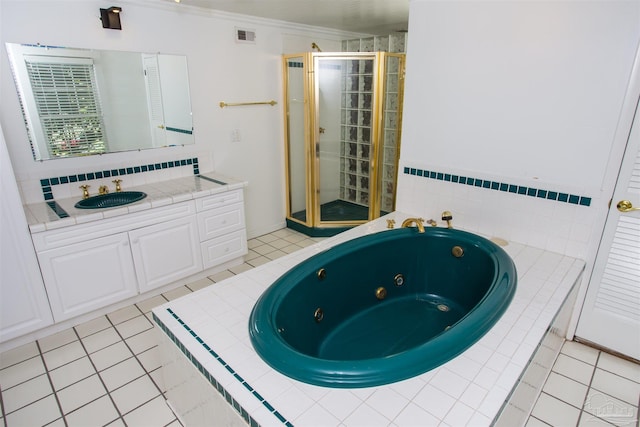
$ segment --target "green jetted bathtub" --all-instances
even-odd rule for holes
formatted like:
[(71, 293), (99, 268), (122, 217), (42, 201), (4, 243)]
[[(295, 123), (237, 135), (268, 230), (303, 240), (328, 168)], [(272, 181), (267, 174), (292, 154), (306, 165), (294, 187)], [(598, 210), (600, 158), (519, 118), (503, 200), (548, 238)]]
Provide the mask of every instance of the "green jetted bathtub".
[(402, 228), (372, 234), (345, 242), (309, 258), (288, 271), (271, 285), (257, 301), (250, 316), (249, 331), (252, 344), (262, 359), (274, 369), (296, 380), (320, 386), (339, 388), (355, 388), (382, 385), (410, 378), (435, 368), (457, 356), (486, 334), (507, 309), (515, 293), (517, 278), (514, 262), (503, 249), (485, 238), (459, 230), (427, 227), (422, 234), (415, 228)]

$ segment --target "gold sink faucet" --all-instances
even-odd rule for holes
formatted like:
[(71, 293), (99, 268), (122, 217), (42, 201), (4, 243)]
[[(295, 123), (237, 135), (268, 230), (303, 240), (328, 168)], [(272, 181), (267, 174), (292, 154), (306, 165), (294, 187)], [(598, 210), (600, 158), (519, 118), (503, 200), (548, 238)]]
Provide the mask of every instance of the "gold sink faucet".
[(112, 181), (116, 186), (115, 185), (115, 190), (116, 192), (120, 192), (122, 191), (121, 184), (119, 184), (123, 181), (120, 179), (116, 179)]
[(109, 190), (107, 186), (105, 185), (103, 185), (99, 187), (99, 194), (101, 195), (108, 194), (109, 192)]
[(78, 187), (83, 190), (83, 199), (86, 199), (90, 197), (90, 193), (89, 195), (88, 188), (91, 186), (89, 185), (82, 185)]
[(425, 219), (421, 218), (406, 218), (408, 219), (404, 220), (401, 226), (403, 228), (405, 228), (410, 227), (413, 223), (418, 229), (419, 233), (424, 233), (425, 229), (423, 224)]

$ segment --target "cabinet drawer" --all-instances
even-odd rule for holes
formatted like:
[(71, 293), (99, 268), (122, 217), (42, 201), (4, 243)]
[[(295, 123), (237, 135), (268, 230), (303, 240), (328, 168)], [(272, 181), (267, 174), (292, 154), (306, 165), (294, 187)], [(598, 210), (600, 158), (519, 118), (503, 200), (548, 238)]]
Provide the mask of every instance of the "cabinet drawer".
[(200, 241), (205, 241), (215, 237), (221, 236), (233, 231), (239, 230), (245, 227), (244, 210), (242, 202), (228, 206), (225, 206), (203, 212), (197, 213), (199, 236), (200, 234)]
[(247, 246), (246, 231), (243, 229), (201, 243), (201, 248), (204, 268), (207, 269), (247, 254)]
[(206, 197), (196, 199), (196, 206), (198, 212), (216, 208), (226, 205), (238, 203), (243, 201), (243, 195), (242, 190), (238, 189), (233, 191), (226, 192)]

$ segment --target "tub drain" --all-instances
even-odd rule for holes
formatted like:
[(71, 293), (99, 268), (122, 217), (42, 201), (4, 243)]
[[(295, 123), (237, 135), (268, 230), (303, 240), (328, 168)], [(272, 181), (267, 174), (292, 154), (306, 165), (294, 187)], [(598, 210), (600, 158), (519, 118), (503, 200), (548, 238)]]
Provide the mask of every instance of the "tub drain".
[(438, 310), (443, 312), (447, 312), (451, 309), (446, 305), (442, 304), (438, 304), (437, 307)]

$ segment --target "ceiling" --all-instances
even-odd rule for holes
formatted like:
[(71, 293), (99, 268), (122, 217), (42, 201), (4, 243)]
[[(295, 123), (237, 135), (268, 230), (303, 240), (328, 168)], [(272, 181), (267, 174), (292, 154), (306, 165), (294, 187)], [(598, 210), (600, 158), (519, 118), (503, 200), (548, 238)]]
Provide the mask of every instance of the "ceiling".
[(377, 35), (384, 35), (399, 31), (407, 31), (409, 7), (409, 0), (180, 0), (181, 4), (247, 15), (339, 30)]

